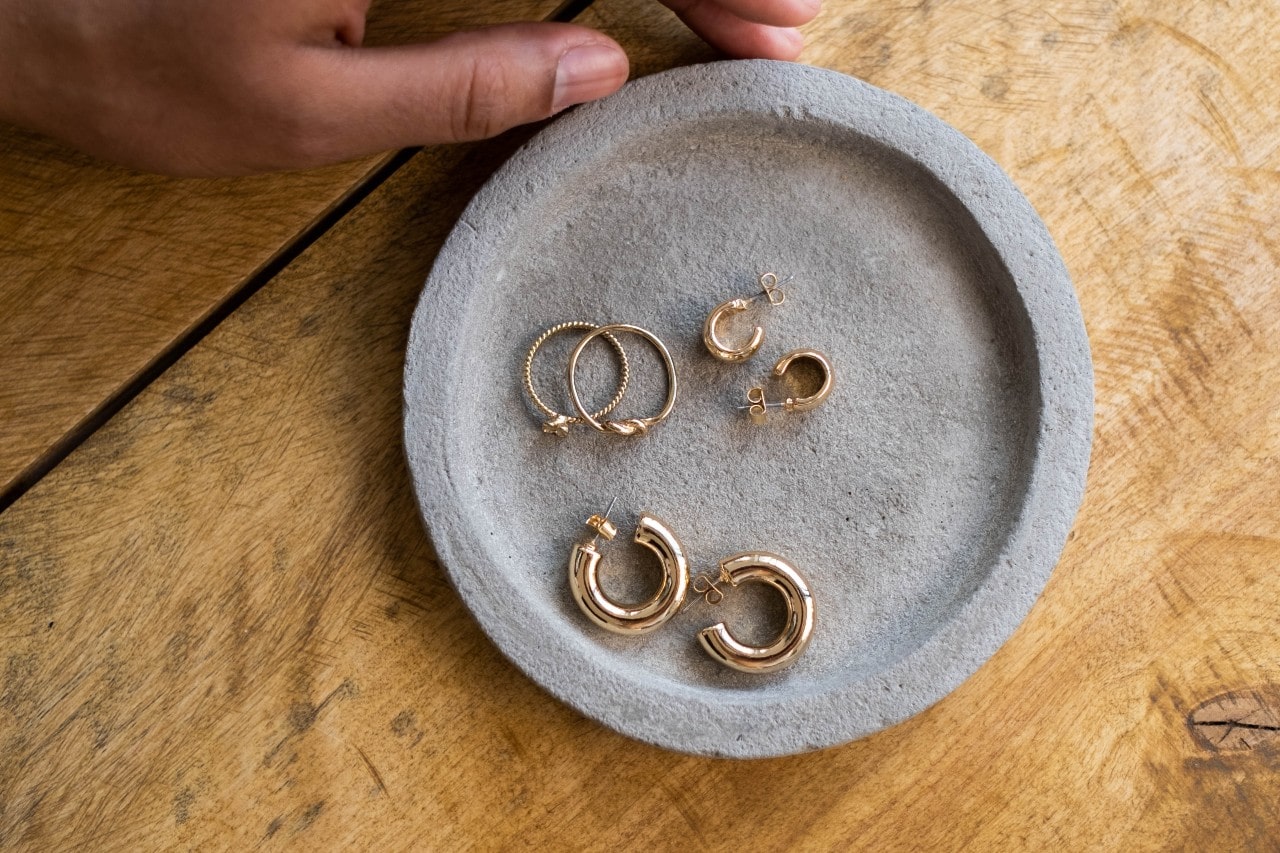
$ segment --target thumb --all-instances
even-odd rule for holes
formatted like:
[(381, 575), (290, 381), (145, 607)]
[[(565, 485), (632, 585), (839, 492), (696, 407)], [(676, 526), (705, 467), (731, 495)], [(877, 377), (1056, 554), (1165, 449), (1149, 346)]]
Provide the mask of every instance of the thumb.
[(302, 118), (315, 147), (310, 153), (317, 161), (340, 160), (393, 148), (488, 138), (517, 125), (544, 119), (571, 105), (603, 97), (621, 87), (628, 75), (627, 55), (614, 41), (591, 29), (566, 24), (527, 22), (453, 34), (430, 44), (394, 47), (323, 49), (310, 57), (321, 67), (311, 69), (310, 79), (325, 81), (309, 102), (316, 115)]

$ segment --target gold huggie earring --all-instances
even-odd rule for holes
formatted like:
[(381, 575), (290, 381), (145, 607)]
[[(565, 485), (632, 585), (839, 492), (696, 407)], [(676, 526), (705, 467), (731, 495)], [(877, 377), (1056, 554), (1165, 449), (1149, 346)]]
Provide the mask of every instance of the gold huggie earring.
[(610, 631), (623, 634), (646, 633), (658, 627), (678, 612), (684, 604), (689, 584), (688, 562), (681, 544), (668, 525), (648, 513), (640, 514), (633, 540), (657, 554), (663, 570), (663, 581), (657, 593), (646, 603), (633, 607), (617, 604), (605, 594), (599, 583), (598, 569), (602, 556), (596, 545), (598, 538), (614, 539), (618, 528), (608, 520), (608, 509), (604, 516), (592, 515), (585, 523), (597, 532), (590, 542), (574, 544), (569, 561), (569, 581), (574, 600), (585, 614), (597, 625)]
[[(586, 423), (581, 417), (568, 416), (554, 411), (539, 396), (533, 386), (532, 369), (534, 357), (543, 344), (554, 335), (567, 330), (579, 330), (592, 331), (598, 328), (597, 324), (583, 321), (571, 321), (558, 324), (544, 331), (534, 342), (524, 360), (522, 376), (525, 390), (535, 407), (549, 418), (542, 426), (545, 433), (561, 436), (568, 435), (570, 425)], [(610, 334), (604, 334), (605, 338), (619, 358), (621, 374), (618, 390), (612, 399), (600, 410), (594, 414), (595, 418), (603, 417), (615, 408), (624, 397), (629, 379), (629, 363), (625, 352), (617, 338)]]
[(763, 293), (750, 297), (740, 297), (722, 303), (714, 308), (704, 323), (703, 336), (704, 343), (711, 355), (720, 360), (733, 363), (745, 361), (750, 358), (757, 352), (764, 340), (764, 329), (758, 325), (754, 327), (750, 340), (740, 348), (731, 348), (721, 341), (718, 334), (717, 325), (722, 318), (747, 310), (752, 302), (763, 298), (768, 300), (769, 304), (775, 306), (783, 304), (786, 294), (780, 289), (777, 275), (769, 271), (758, 278)]
[(746, 410), (754, 423), (765, 424), (768, 408), (781, 408), (788, 412), (802, 412), (811, 410), (822, 404), (830, 395), (834, 386), (834, 369), (831, 360), (825, 355), (813, 349), (798, 349), (785, 354), (776, 364), (773, 370), (774, 377), (782, 377), (794, 362), (801, 359), (816, 362), (822, 375), (822, 381), (817, 391), (806, 397), (788, 397), (782, 402), (766, 402), (763, 386), (752, 387), (747, 394), (748, 405), (737, 407), (741, 410)]
[[(594, 328), (584, 336), (570, 355), (567, 371), (567, 378), (571, 400), (582, 421), (601, 432), (610, 432), (625, 436), (638, 436), (647, 433), (649, 428), (667, 418), (673, 409), (678, 389), (678, 382), (674, 363), (668, 349), (656, 335), (640, 327), (627, 324), (612, 324)], [(576, 385), (576, 368), (582, 351), (594, 337), (618, 332), (626, 332), (642, 337), (656, 349), (662, 360), (667, 374), (667, 395), (663, 406), (657, 414), (650, 417), (600, 421), (598, 415), (593, 415), (586, 410)]]
[[(811, 639), (815, 621), (815, 609), (811, 593), (806, 582), (796, 569), (782, 557), (766, 552), (744, 552), (721, 560), (719, 580), (735, 587), (744, 582), (755, 581), (765, 583), (782, 593), (786, 610), (786, 626), (780, 636), (767, 646), (750, 646), (737, 641), (722, 622), (701, 630), (698, 635), (700, 644), (711, 657), (728, 667), (744, 672), (761, 673), (781, 669), (794, 663), (807, 647)], [(695, 591), (705, 595), (708, 602), (717, 603), (724, 595), (706, 576), (700, 576), (694, 583)], [(713, 600), (712, 593), (720, 595)]]

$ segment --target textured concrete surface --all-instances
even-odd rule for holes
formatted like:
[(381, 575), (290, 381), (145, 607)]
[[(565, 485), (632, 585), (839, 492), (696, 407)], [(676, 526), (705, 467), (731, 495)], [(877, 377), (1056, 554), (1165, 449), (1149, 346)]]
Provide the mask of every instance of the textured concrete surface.
[[(1048, 579), (1081, 499), (1091, 439), (1092, 376), (1085, 330), (1065, 268), (1040, 219), (1002, 171), (961, 135), (915, 105), (840, 74), (787, 63), (749, 61), (685, 68), (648, 78), (554, 123), (511, 159), (473, 200), (439, 256), (414, 319), (406, 366), (406, 448), (425, 521), (443, 563), (467, 605), (504, 653), (552, 694), (625, 734), (680, 751), (743, 757), (792, 753), (842, 743), (900, 721), (945, 696), (988, 658), (1021, 621)], [(618, 495), (621, 536), (605, 550), (604, 582), (621, 596), (643, 597), (655, 571), (630, 539), (635, 515), (647, 509), (675, 527), (697, 572), (734, 552), (758, 547), (786, 555), (806, 574), (818, 607), (814, 639), (802, 662), (774, 676), (752, 676), (718, 667), (695, 644), (695, 631), (723, 618), (746, 639), (765, 639), (779, 616), (767, 595), (735, 590), (719, 608), (696, 603), (655, 634), (631, 640), (595, 629), (570, 601), (566, 560), (587, 516)], [(641, 440), (578, 431), (564, 440), (544, 435), (520, 388), (520, 365), (528, 345), (546, 326), (570, 319), (636, 323), (664, 338), (678, 364), (682, 389), (672, 418)], [(734, 407), (783, 352), (802, 345), (823, 350), (837, 364), (837, 388), (823, 408), (756, 427)], [(758, 357), (740, 366), (716, 362), (701, 347), (701, 322), (717, 302), (752, 291), (757, 272), (793, 275), (786, 305), (753, 313), (768, 335)], [(626, 339), (635, 385), (617, 416), (645, 413), (662, 398), (661, 368), (641, 340)], [(539, 356), (539, 387), (555, 388), (571, 336)], [(611, 355), (602, 343), (585, 379), (604, 401)]]

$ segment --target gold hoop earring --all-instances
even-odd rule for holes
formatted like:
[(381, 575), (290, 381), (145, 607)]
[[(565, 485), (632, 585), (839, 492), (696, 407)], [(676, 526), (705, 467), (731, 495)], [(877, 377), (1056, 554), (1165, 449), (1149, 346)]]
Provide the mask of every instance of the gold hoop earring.
[[(570, 426), (587, 422), (580, 417), (573, 417), (556, 412), (541, 399), (533, 385), (532, 368), (535, 355), (546, 341), (555, 335), (568, 330), (579, 330), (590, 331), (598, 328), (597, 324), (584, 321), (571, 321), (558, 324), (547, 329), (536, 339), (525, 357), (522, 374), (523, 386), (534, 406), (549, 419), (543, 423), (543, 432), (563, 437), (568, 434)], [(621, 371), (619, 387), (613, 398), (601, 409), (593, 415), (597, 418), (605, 416), (619, 404), (625, 395), (629, 379), (630, 369), (626, 354), (619, 341), (611, 334), (604, 334), (606, 340), (618, 356)]]
[(766, 298), (771, 306), (782, 305), (787, 295), (780, 289), (777, 275), (771, 272), (758, 277), (762, 293), (751, 297), (742, 297), (729, 300), (716, 306), (708, 316), (704, 324), (703, 335), (704, 344), (712, 356), (722, 361), (734, 363), (745, 361), (750, 358), (758, 351), (764, 340), (764, 329), (759, 325), (754, 326), (749, 342), (736, 349), (724, 343), (719, 336), (718, 325), (723, 318), (747, 310), (752, 302)]
[[(782, 593), (786, 610), (786, 626), (778, 638), (767, 646), (752, 646), (736, 641), (723, 621), (698, 632), (699, 643), (711, 657), (726, 666), (743, 672), (761, 673), (779, 670), (793, 664), (807, 647), (812, 637), (815, 621), (815, 608), (809, 587), (797, 570), (785, 558), (766, 552), (744, 552), (721, 560), (719, 580), (735, 587), (746, 582), (763, 582)], [(695, 591), (705, 595), (709, 602), (716, 604), (724, 595), (706, 576), (700, 576), (694, 583)], [(720, 597), (712, 600), (712, 593)]]
[(647, 513), (640, 514), (633, 540), (654, 552), (662, 565), (663, 577), (661, 586), (649, 601), (634, 607), (618, 604), (608, 597), (599, 584), (598, 570), (602, 555), (596, 546), (597, 538), (614, 539), (617, 534), (617, 526), (607, 520), (607, 509), (604, 516), (593, 515), (585, 523), (597, 532), (590, 542), (574, 544), (569, 561), (569, 581), (573, 598), (583, 612), (597, 625), (612, 632), (631, 635), (646, 633), (662, 625), (683, 607), (689, 584), (688, 562), (681, 544), (667, 524)]
[(798, 349), (785, 354), (776, 364), (772, 372), (775, 377), (782, 377), (797, 360), (806, 360), (816, 363), (822, 376), (819, 388), (812, 394), (802, 397), (787, 397), (783, 402), (767, 402), (763, 386), (752, 387), (747, 394), (748, 405), (737, 407), (741, 410), (746, 410), (754, 423), (761, 424), (766, 422), (768, 408), (780, 408), (787, 412), (804, 412), (816, 408), (828, 399), (834, 387), (834, 368), (830, 358), (814, 349)]
[[(638, 436), (646, 434), (651, 427), (667, 418), (673, 409), (678, 390), (678, 382), (674, 363), (668, 349), (656, 335), (640, 327), (627, 324), (610, 324), (593, 329), (582, 338), (570, 355), (567, 371), (567, 378), (571, 400), (581, 419), (596, 430), (626, 436)], [(601, 421), (586, 410), (576, 384), (576, 370), (579, 358), (586, 345), (596, 336), (619, 332), (634, 334), (644, 339), (656, 349), (662, 359), (667, 376), (667, 395), (663, 406), (659, 412), (651, 417)]]

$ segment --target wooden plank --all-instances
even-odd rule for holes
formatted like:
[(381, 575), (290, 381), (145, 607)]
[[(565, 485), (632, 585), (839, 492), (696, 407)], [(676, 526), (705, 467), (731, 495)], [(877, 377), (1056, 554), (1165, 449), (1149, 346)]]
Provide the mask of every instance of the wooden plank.
[[(45, 138), (0, 124), (0, 354), (0, 497), (32, 478), (43, 456), (185, 333), (213, 311), (388, 160), (389, 154), (309, 172), (228, 180), (177, 180), (138, 174), (91, 159)], [(441, 3), (382, 0), (371, 11), (368, 44), (423, 40), (451, 29), (551, 15), (559, 4), (554, 0), (501, 0), (480, 6), (460, 0)]]
[[(1275, 728), (1280, 692), (1275, 602), (1280, 596), (1280, 427), (1272, 403), (1280, 393), (1280, 305), (1275, 298), (1277, 157), (1271, 55), (1280, 15), (1243, 5), (1231, 15), (1193, 3), (1098, 4), (1057, 0), (1032, 13), (1011, 2), (958, 2), (896, 9), (863, 0), (829, 0), (808, 58), (869, 77), (930, 106), (993, 153), (1035, 201), (1060, 244), (1081, 294), (1099, 372), (1097, 443), (1085, 505), (1057, 572), (1024, 626), (982, 670), (936, 707), (879, 735), (814, 755), (744, 763), (687, 758), (631, 742), (567, 711), (509, 666), (480, 634), (430, 556), (399, 453), (400, 369), (409, 313), (434, 254), (466, 197), (507, 152), (503, 143), (428, 152), (413, 161), (0, 518), (0, 631), (7, 640), (0, 696), (0, 841), (38, 846), (311, 846), (798, 849), (1270, 849), (1280, 826)], [(617, 0), (605, 0), (595, 13), (639, 55), (647, 68), (698, 54), (668, 19)]]

